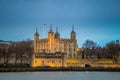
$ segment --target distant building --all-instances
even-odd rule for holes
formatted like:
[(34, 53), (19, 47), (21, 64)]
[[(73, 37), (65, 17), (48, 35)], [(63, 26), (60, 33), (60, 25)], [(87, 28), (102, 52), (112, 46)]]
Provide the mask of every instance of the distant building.
[[(34, 54), (32, 62), (32, 66), (34, 67), (41, 66), (49, 66), (53, 65), (54, 67), (58, 66), (61, 67), (59, 66), (64, 66), (66, 65), (65, 62), (67, 60), (64, 60), (70, 58), (74, 59), (77, 58), (77, 49), (78, 47), (76, 37), (76, 32), (74, 31), (74, 27), (73, 25), (71, 33), (70, 37), (71, 35), (70, 39), (62, 38), (61, 38), (57, 28), (56, 27), (56, 32), (54, 33), (52, 29), (52, 25), (50, 25), (50, 29), (48, 33), (48, 38), (42, 39), (39, 37), (39, 33), (37, 32), (37, 28), (35, 33), (34, 36)], [(62, 57), (62, 55), (63, 53), (64, 54), (63, 56), (65, 57)], [(60, 63), (64, 63), (65, 64), (62, 64)]]
[(6, 45), (11, 43), (11, 41), (6, 41), (0, 40), (0, 44), (6, 44)]

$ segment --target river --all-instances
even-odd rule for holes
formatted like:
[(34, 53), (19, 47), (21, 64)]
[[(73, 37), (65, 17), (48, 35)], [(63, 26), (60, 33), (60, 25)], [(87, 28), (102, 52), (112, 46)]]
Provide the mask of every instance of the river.
[(0, 73), (0, 80), (120, 80), (120, 72), (7, 72), (9, 73), (4, 72), (2, 73)]

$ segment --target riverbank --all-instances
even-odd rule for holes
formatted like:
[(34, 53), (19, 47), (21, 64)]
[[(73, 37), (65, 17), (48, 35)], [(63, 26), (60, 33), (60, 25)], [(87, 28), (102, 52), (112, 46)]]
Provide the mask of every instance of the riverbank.
[(82, 67), (73, 68), (75, 67), (63, 68), (48, 68), (50, 67), (43, 68), (40, 67), (36, 68), (0, 68), (0, 72), (38, 72), (43, 71), (47, 72), (52, 71), (64, 71), (62, 72), (67, 71), (102, 71), (115, 72), (120, 72), (120, 68), (100, 68), (92, 67), (88, 68)]

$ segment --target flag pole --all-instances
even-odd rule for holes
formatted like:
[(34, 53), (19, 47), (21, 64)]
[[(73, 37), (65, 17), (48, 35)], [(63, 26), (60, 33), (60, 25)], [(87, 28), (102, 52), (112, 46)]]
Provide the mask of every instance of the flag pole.
[(44, 29), (46, 24), (44, 24), (43, 27), (43, 39), (45, 36), (45, 29)]

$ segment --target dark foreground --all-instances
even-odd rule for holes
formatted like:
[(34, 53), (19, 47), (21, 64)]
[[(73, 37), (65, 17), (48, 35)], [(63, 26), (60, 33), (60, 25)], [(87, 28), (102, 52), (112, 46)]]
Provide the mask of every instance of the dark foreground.
[(120, 68), (101, 68), (91, 67), (87, 68), (83, 67), (85, 68), (81, 67), (79, 67), (73, 68), (75, 67), (63, 68), (57, 68), (43, 67), (39, 67), (37, 68), (0, 68), (0, 72), (31, 72), (44, 71), (102, 71), (115, 72), (120, 72)]

